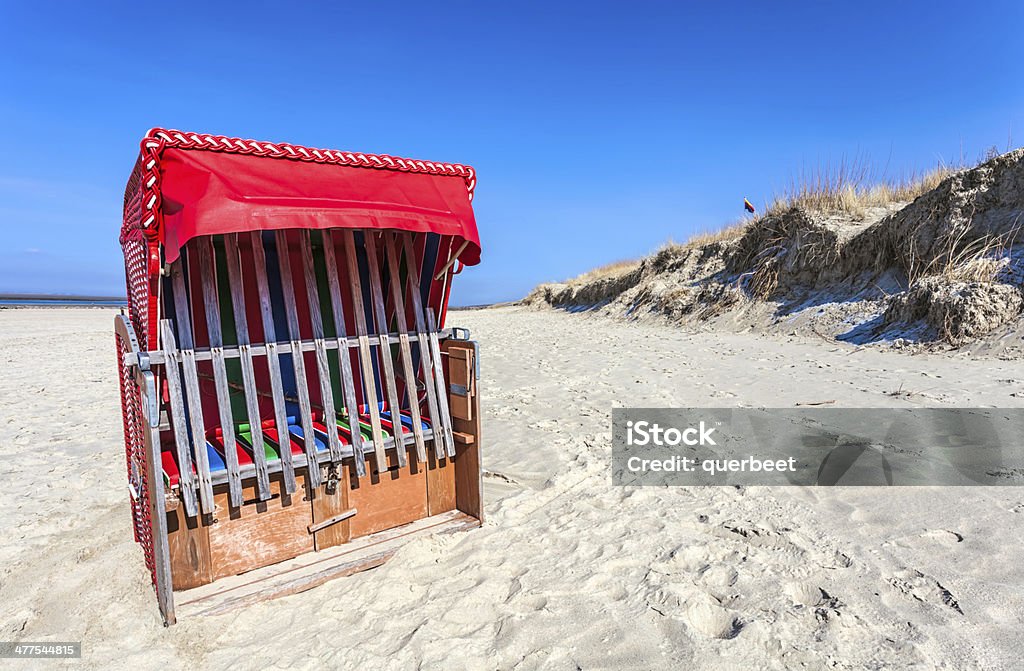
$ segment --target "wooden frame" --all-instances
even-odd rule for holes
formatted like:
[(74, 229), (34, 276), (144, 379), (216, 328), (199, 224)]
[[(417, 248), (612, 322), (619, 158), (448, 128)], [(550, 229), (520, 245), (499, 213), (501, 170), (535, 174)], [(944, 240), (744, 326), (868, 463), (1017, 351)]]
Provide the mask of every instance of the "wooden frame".
[[(147, 418), (145, 439), (157, 596), (166, 625), (175, 622), (175, 594), (189, 612), (217, 612), (256, 600), (308, 589), (329, 578), (370, 568), (386, 560), (400, 545), (423, 535), (479, 526), (483, 518), (480, 455), (480, 421), (476, 344), (438, 329), (432, 307), (424, 306), (413, 233), (337, 230), (312, 233), (308, 230), (245, 233), (192, 240), (162, 281), (169, 308), (159, 322), (159, 346), (142, 352), (127, 319), (120, 316), (114, 326), (123, 342), (132, 343), (121, 364), (135, 372)], [(179, 467), (176, 475), (166, 472), (167, 455)], [(213, 468), (214, 456), (223, 458), (223, 469)], [(271, 261), (279, 277), (270, 278)]]

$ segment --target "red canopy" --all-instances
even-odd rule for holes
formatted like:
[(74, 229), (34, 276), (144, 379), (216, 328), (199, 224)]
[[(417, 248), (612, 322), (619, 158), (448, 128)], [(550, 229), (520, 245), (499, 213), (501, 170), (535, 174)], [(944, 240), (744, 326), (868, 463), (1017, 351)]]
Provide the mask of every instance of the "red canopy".
[[(479, 238), (465, 178), (455, 175), (366, 167), (168, 146), (163, 150), (160, 162), (160, 183), (162, 219), (160, 234), (167, 263), (177, 259), (180, 249), (192, 237), (248, 231), (293, 228), (322, 229), (334, 227), (396, 229), (460, 237), (466, 244), (458, 258), (466, 265), (476, 265), (480, 259)], [(453, 249), (460, 249), (463, 243), (456, 240)]]

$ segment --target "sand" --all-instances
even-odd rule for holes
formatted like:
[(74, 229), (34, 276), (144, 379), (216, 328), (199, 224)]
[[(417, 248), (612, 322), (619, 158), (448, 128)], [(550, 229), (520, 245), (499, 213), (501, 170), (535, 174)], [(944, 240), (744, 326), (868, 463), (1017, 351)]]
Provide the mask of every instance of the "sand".
[(4, 668), (259, 669), (310, 668), (465, 668), (469, 669), (718, 668), (1016, 668), (1024, 654), (1024, 567), (1019, 529), (1024, 518), (1024, 490), (1013, 488), (621, 488), (610, 485), (610, 413), (612, 406), (780, 406), (835, 400), (838, 406), (1017, 406), (1024, 402), (1024, 362), (941, 354), (906, 354), (803, 337), (681, 330), (557, 312), (504, 308), (452, 313), (448, 322), (469, 327), (482, 346), (487, 522), (479, 531), (413, 542), (382, 568), (223, 616), (189, 618), (170, 628), (162, 627), (140, 550), (132, 540), (111, 325), (115, 311), (100, 309), (25, 309), (0, 311), (0, 640), (82, 640), (84, 659), (72, 662), (6, 662)]

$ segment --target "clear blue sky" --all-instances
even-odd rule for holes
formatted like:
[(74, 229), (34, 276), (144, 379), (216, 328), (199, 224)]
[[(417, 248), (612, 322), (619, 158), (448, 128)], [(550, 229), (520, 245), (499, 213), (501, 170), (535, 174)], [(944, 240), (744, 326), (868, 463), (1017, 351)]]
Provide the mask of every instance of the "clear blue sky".
[(666, 241), (739, 218), (744, 195), (760, 205), (803, 167), (851, 155), (868, 155), (891, 174), (927, 168), (940, 159), (975, 158), (991, 145), (1024, 145), (1024, 2), (958, 3), (714, 3), (554, 3), (268, 3), (59, 3), (0, 0), (0, 291), (122, 294), (123, 266), (117, 241), (123, 187), (145, 130), (157, 126), (473, 164), (480, 174), (475, 206), (484, 250), (483, 263), (458, 277), (453, 305), (517, 298), (539, 281), (563, 279), (602, 263), (643, 254)]

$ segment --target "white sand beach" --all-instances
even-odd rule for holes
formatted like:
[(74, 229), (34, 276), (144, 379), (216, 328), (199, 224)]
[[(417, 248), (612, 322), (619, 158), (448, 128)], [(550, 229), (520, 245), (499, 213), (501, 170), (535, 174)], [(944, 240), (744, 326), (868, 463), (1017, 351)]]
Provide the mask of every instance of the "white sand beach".
[(904, 353), (807, 337), (714, 331), (697, 333), (663, 326), (627, 324), (602, 317), (511, 307), (449, 313), (449, 325), (467, 326), (481, 343), (486, 522), (480, 530), (413, 542), (380, 569), (333, 581), (311, 591), (221, 615), (190, 618), (164, 629), (140, 550), (132, 540), (112, 324), (114, 309), (4, 309), (0, 320), (0, 639), (83, 641), (81, 661), (6, 661), (3, 668), (164, 669), (408, 668), (483, 669), (811, 669), (1019, 669), (1024, 653), (1023, 489), (1013, 488), (621, 488), (610, 484), (610, 412), (614, 406), (777, 406), (834, 401), (837, 406), (1018, 406), (1024, 403), (1024, 362), (944, 353)]

